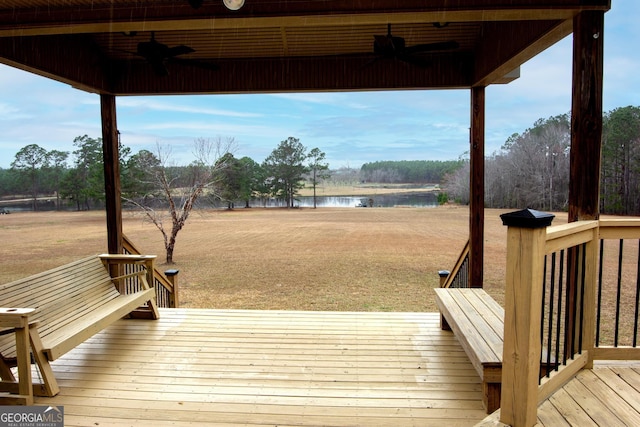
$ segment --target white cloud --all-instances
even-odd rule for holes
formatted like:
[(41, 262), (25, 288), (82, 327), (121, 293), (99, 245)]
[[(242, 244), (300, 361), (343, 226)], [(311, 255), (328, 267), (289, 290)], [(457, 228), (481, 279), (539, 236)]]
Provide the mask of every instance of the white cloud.
[(146, 110), (166, 112), (182, 113), (202, 115), (247, 118), (261, 117), (264, 114), (253, 113), (241, 111), (226, 110), (213, 108), (204, 107), (192, 104), (187, 105), (181, 104), (185, 101), (171, 102), (160, 102), (147, 98), (134, 99), (126, 98), (117, 100), (117, 107), (123, 109), (129, 109)]

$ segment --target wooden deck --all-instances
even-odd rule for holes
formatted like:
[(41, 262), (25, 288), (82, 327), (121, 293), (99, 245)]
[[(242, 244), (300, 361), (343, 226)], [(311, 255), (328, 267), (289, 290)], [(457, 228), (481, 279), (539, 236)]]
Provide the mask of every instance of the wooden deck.
[[(363, 313), (163, 309), (159, 321), (121, 320), (51, 364), (62, 391), (54, 398), (36, 398), (37, 405), (64, 405), (66, 426), (213, 426), (234, 425), (267, 426), (471, 426), (484, 420), (480, 379), (452, 333), (440, 330), (438, 313)], [(640, 426), (640, 368), (636, 365), (618, 366), (599, 366), (592, 371), (582, 372), (541, 406), (538, 415), (540, 426)], [(498, 425), (486, 419), (486, 425)]]
[[(583, 370), (575, 377), (539, 406), (537, 415), (538, 421), (537, 427), (625, 427), (640, 426), (640, 365), (637, 361), (629, 365), (623, 362), (615, 365), (604, 363), (597, 363), (593, 370)], [(480, 427), (504, 427), (499, 421), (499, 409), (477, 426)]]
[(597, 366), (592, 370), (583, 370), (572, 380), (559, 390), (539, 407), (538, 418), (541, 426), (574, 426), (578, 427), (599, 426), (640, 426), (640, 374), (637, 369), (630, 367), (613, 367)]
[(121, 320), (52, 364), (62, 392), (54, 398), (36, 398), (36, 405), (64, 405), (66, 425), (135, 426), (241, 425), (316, 426), (471, 426), (484, 418), (479, 377), (452, 334), (440, 330), (438, 313), (356, 313), (164, 309), (159, 321)]

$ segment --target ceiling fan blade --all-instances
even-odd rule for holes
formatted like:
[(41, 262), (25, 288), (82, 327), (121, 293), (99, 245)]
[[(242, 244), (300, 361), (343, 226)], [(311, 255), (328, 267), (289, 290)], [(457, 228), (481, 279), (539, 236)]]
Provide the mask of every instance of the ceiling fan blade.
[(453, 50), (459, 48), (459, 44), (455, 41), (447, 41), (445, 42), (438, 42), (434, 43), (420, 44), (408, 47), (403, 50), (403, 53), (411, 54), (416, 53), (436, 51), (449, 50)]
[(184, 45), (180, 45), (171, 47), (159, 42), (155, 38), (155, 33), (151, 31), (151, 36), (150, 40), (138, 43), (136, 52), (128, 52), (134, 55), (143, 57), (152, 68), (154, 72), (157, 76), (165, 76), (169, 75), (169, 71), (166, 65), (167, 62), (178, 63), (184, 65), (189, 65), (211, 70), (217, 70), (218, 66), (212, 63), (202, 62), (194, 60), (178, 58), (179, 56), (195, 52), (194, 48)]

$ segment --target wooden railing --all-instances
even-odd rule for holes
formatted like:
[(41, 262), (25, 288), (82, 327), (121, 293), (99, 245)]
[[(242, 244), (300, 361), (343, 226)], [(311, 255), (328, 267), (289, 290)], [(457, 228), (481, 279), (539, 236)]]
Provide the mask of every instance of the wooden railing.
[[(592, 368), (594, 359), (627, 359), (640, 360), (640, 352), (636, 346), (638, 308), (640, 283), (640, 258), (634, 249), (625, 255), (621, 249), (613, 255), (619, 262), (611, 262), (605, 250), (614, 245), (607, 241), (614, 239), (619, 242), (634, 238), (640, 242), (640, 220), (621, 220), (582, 221), (551, 227), (528, 225), (509, 226), (507, 238), (507, 276), (505, 294), (505, 325), (501, 406), (500, 422), (516, 427), (536, 425), (538, 404), (557, 390), (583, 368)], [(635, 318), (629, 325), (621, 321), (621, 312), (629, 294), (633, 295), (630, 305), (634, 307)], [(605, 297), (616, 301), (613, 305), (603, 303)], [(603, 346), (610, 341), (615, 345)]]
[(640, 219), (608, 219), (600, 221), (599, 232), (599, 254), (596, 299), (596, 328), (594, 360), (640, 360), (640, 348), (638, 344), (640, 299)]
[[(177, 276), (178, 270), (168, 270), (163, 272), (154, 266), (153, 279), (152, 283), (155, 288), (158, 307), (169, 308), (173, 308), (178, 307), (179, 302), (178, 295)], [(141, 254), (141, 252), (125, 235), (123, 238), (123, 254)], [(130, 283), (126, 285), (134, 288), (138, 285), (134, 283)], [(132, 271), (126, 273), (134, 273)]]
[(443, 270), (439, 271), (439, 274), (442, 280), (440, 287), (445, 288), (469, 288), (469, 251), (470, 245), (468, 239), (454, 266), (451, 271)]

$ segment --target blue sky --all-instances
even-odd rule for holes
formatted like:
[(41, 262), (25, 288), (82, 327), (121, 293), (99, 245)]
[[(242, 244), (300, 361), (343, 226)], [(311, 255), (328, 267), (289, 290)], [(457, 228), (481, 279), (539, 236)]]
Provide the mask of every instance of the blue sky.
[[(416, 91), (247, 95), (117, 97), (118, 126), (124, 144), (136, 152), (142, 149), (154, 151), (157, 143), (171, 147), (172, 157), (177, 164), (187, 164), (190, 160), (194, 139), (201, 138), (233, 137), (237, 142), (236, 157), (248, 156), (260, 163), (282, 141), (290, 136), (298, 138), (309, 149), (316, 147), (325, 152), (331, 168), (360, 167), (363, 163), (381, 160), (455, 160), (468, 150), (469, 108), (469, 90), (454, 91)], [(0, 167), (7, 169), (19, 149), (29, 144), (37, 144), (48, 150), (73, 151), (73, 138), (86, 134), (97, 139), (101, 135), (99, 97), (41, 77), (0, 64)], [(571, 86), (572, 40), (570, 36), (522, 66), (520, 78), (510, 84), (487, 87), (486, 153), (494, 153), (512, 133), (523, 131), (539, 119), (569, 112), (571, 105)], [(640, 16), (640, 3), (636, 0), (612, 0), (612, 9), (605, 16), (604, 111), (640, 103), (640, 26), (636, 23)]]

